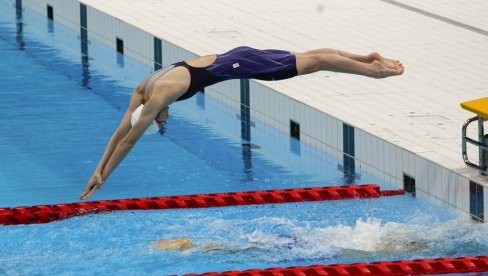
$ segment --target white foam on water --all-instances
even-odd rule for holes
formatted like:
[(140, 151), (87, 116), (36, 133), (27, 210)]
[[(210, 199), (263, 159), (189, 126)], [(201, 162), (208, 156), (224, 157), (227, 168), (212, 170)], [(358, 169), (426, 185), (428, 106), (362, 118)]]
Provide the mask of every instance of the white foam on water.
[[(488, 227), (484, 224), (473, 223), (464, 217), (445, 221), (439, 221), (433, 216), (427, 213), (418, 212), (413, 216), (402, 222), (384, 222), (380, 219), (372, 217), (357, 219), (353, 225), (340, 224), (331, 226), (310, 226), (314, 224), (281, 217), (263, 217), (250, 220), (213, 218), (209, 217), (193, 222), (207, 224), (203, 229), (212, 229), (217, 232), (204, 234), (194, 243), (198, 246), (185, 254), (223, 251), (235, 254), (242, 254), (243, 259), (254, 259), (257, 252), (264, 261), (275, 262), (297, 259), (329, 259), (344, 256), (355, 257), (372, 255), (399, 256), (403, 254), (432, 253), (448, 256), (456, 253), (456, 248), (463, 246), (470, 246), (474, 249), (478, 248), (481, 254), (485, 254), (488, 249)], [(208, 250), (210, 246), (214, 250)]]

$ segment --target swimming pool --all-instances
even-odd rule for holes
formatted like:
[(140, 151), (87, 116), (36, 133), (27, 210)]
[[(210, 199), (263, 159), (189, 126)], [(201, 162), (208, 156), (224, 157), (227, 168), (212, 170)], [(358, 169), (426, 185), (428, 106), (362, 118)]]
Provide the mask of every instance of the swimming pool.
[[(159, 274), (216, 271), (264, 267), (428, 257), (475, 255), (488, 253), (485, 224), (471, 224), (454, 212), (407, 196), (380, 199), (218, 208), (214, 209), (119, 212), (75, 218), (43, 225), (0, 226), (0, 274), (7, 274), (114, 274)], [(0, 82), (2, 86), (0, 137), (0, 207), (76, 201), (124, 110), (133, 86), (151, 69), (127, 58), (121, 63), (116, 52), (93, 40), (89, 45), (89, 59), (80, 53), (80, 43), (74, 32), (25, 8), (22, 27), (16, 23), (10, 1), (1, 0), (3, 8), (0, 17)], [(325, 185), (341, 185), (348, 181), (337, 167), (340, 161), (303, 142), (299, 146), (285, 134), (254, 119), (254, 130), (260, 142), (242, 140), (236, 110), (214, 99), (200, 95), (197, 101), (187, 101), (172, 106), (165, 134), (144, 137), (106, 184), (92, 199), (101, 199), (217, 192)], [(196, 247), (187, 251), (160, 251), (149, 248), (154, 240), (181, 236), (192, 238)], [(361, 177), (357, 182), (379, 184), (384, 188), (394, 188), (360, 171)], [(419, 247), (414, 250), (404, 248), (409, 242), (420, 242)], [(378, 246), (391, 241), (397, 242), (378, 251)], [(208, 244), (216, 244), (221, 250), (208, 250)]]

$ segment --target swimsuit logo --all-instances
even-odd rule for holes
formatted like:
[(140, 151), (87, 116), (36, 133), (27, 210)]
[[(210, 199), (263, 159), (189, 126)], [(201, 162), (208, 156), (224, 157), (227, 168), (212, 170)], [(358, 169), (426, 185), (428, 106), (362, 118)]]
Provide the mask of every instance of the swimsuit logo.
[(233, 67), (234, 69), (239, 67), (240, 66), (239, 63), (235, 63), (234, 65), (233, 63)]

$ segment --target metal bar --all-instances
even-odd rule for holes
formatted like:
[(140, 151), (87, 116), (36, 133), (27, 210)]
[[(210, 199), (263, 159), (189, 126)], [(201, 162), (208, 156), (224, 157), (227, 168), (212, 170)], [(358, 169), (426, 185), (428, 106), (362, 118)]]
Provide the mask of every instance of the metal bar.
[(481, 171), (481, 174), (486, 175), (488, 175), (488, 149), (487, 151), (488, 143), (488, 134), (485, 134), (483, 138), (483, 143), (485, 146), (483, 151), (484, 169), (485, 170)]
[[(480, 143), (484, 145), (484, 119), (480, 116), (478, 116), (478, 140)], [(484, 171), (486, 170), (487, 166), (486, 162), (488, 161), (488, 160), (485, 160), (484, 156), (484, 152), (486, 149), (487, 148), (483, 146), (479, 146), (479, 165), (481, 170)]]
[(481, 149), (483, 149), (488, 150), (488, 145), (483, 144), (477, 141), (467, 137), (463, 137), (463, 139), (464, 141), (479, 147)]
[(473, 122), (478, 120), (479, 116), (477, 116), (467, 120), (463, 125), (462, 130), (462, 154), (464, 163), (469, 166), (477, 169), (481, 170), (481, 167), (471, 162), (467, 154), (467, 149), (466, 142), (468, 142), (475, 145), (480, 146), (479, 142), (467, 137), (467, 129), (469, 125)]
[[(467, 120), (463, 125), (462, 130), (462, 154), (465, 164), (471, 167), (475, 168), (479, 170), (481, 174), (488, 174), (488, 138), (485, 137), (484, 132), (484, 123), (487, 119), (480, 116), (476, 116)], [(467, 152), (467, 143), (469, 143), (479, 147), (479, 161), (478, 165), (471, 162), (469, 159)], [(471, 138), (467, 137), (467, 129), (470, 124), (475, 121), (479, 122), (478, 123), (478, 141)]]
[[(483, 121), (479, 116), (477, 121), (478, 123), (478, 140), (481, 144), (483, 142), (484, 136), (483, 138), (484, 134)], [(483, 151), (480, 147), (479, 151), (480, 159), (480, 165), (483, 164), (482, 159)]]
[(465, 138), (467, 138), (467, 128), (469, 125), (469, 124), (478, 119), (478, 116), (471, 118), (466, 121), (463, 125), (462, 130), (462, 136), (463, 140), (462, 145), (462, 149), (463, 155), (466, 151), (466, 143), (464, 141)]

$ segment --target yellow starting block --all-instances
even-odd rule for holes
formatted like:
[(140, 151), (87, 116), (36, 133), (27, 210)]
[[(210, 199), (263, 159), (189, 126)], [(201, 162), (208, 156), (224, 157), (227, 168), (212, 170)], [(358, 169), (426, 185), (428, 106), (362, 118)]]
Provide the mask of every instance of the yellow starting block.
[[(488, 121), (488, 97), (484, 97), (486, 98), (482, 98), (461, 103), (462, 108), (477, 114), (477, 116), (469, 119), (463, 124), (462, 133), (462, 152), (464, 161), (468, 166), (476, 168), (480, 171), (481, 174), (488, 175), (488, 133), (486, 136), (484, 133), (484, 121)], [(468, 157), (466, 148), (467, 143), (469, 143), (478, 146), (479, 150), (479, 163), (475, 164), (470, 161)], [(478, 140), (470, 139), (466, 134), (468, 126), (474, 121), (478, 121)]]

